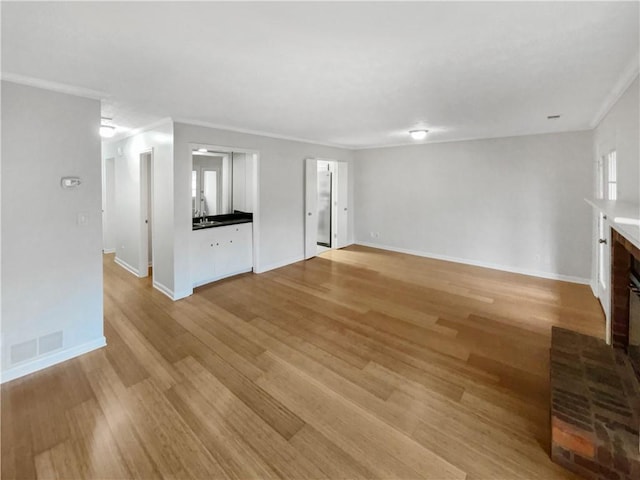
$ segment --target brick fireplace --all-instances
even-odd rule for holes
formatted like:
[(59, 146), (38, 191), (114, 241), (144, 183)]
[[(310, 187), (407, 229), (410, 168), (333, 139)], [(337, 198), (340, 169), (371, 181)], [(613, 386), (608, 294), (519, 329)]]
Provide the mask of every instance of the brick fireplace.
[(617, 348), (628, 349), (630, 336), (630, 302), (631, 290), (629, 286), (631, 272), (634, 262), (640, 262), (640, 250), (622, 235), (613, 229), (611, 236), (612, 243), (611, 248), (611, 331), (612, 345)]
[(615, 230), (611, 231), (611, 347), (602, 340), (555, 327), (552, 332), (551, 362), (551, 453), (553, 461), (589, 480), (640, 480), (640, 442), (639, 438), (640, 418), (640, 365), (633, 365), (634, 357), (629, 354), (632, 311), (634, 315), (637, 309), (630, 284), (631, 274), (640, 264), (640, 250)]

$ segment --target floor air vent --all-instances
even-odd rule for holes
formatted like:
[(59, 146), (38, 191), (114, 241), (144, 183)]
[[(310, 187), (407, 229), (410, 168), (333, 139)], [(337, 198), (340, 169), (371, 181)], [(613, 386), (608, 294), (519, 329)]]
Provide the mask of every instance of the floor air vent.
[(37, 356), (38, 347), (37, 343), (37, 339), (33, 339), (21, 343), (12, 345), (10, 352), (10, 360), (12, 364), (20, 363), (33, 358)]
[(17, 364), (57, 350), (63, 348), (63, 331), (58, 331), (53, 333), (46, 335), (17, 344), (12, 345), (10, 351), (10, 360), (11, 364)]
[(62, 348), (63, 344), (63, 332), (59, 331), (48, 335), (43, 336), (39, 338), (39, 355), (41, 355)]

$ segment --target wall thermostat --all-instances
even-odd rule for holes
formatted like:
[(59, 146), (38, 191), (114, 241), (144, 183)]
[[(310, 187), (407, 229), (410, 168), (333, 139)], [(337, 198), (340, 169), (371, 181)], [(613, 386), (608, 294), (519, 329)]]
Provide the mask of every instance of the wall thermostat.
[(75, 188), (79, 186), (81, 183), (81, 181), (79, 177), (62, 177), (61, 180), (61, 184), (62, 188), (67, 189)]

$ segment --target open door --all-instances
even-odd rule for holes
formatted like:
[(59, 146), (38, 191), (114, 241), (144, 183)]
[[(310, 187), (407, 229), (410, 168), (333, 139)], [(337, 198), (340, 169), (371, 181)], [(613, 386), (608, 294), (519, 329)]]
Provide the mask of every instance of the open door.
[(140, 278), (149, 276), (149, 269), (153, 264), (153, 225), (152, 221), (153, 215), (153, 151), (147, 151), (141, 153), (139, 157), (140, 161), (140, 247), (140, 253), (138, 270)]
[(597, 240), (597, 292), (598, 298), (605, 313), (606, 327), (606, 342), (611, 345), (611, 319), (612, 315), (611, 308), (610, 280), (611, 264), (611, 243), (610, 226), (605, 215), (601, 212), (597, 212), (598, 231)]
[(337, 162), (337, 225), (336, 248), (342, 248), (348, 245), (348, 163), (344, 162)]
[(305, 260), (316, 256), (317, 248), (317, 231), (318, 227), (317, 216), (317, 159), (306, 159), (305, 170), (305, 251)]

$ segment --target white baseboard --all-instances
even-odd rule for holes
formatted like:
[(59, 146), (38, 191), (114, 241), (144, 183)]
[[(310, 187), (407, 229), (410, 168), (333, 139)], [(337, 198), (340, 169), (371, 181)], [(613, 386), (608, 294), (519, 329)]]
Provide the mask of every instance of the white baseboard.
[(174, 300), (174, 292), (166, 286), (155, 280), (153, 280), (153, 284), (152, 282), (153, 287), (171, 299)]
[(597, 285), (594, 281), (590, 280), (589, 283), (590, 286), (594, 297), (599, 298), (598, 295)]
[(283, 267), (291, 264), (299, 262), (304, 260), (303, 256), (296, 257), (286, 260), (272, 263), (265, 266), (260, 265), (258, 268), (254, 269), (254, 273), (264, 273), (268, 271)]
[(186, 290), (179, 292), (175, 293), (173, 299), (175, 301), (188, 297), (192, 295), (193, 295), (193, 289), (188, 289), (190, 290)]
[(4, 383), (35, 372), (49, 367), (84, 354), (102, 347), (106, 346), (106, 340), (104, 335), (94, 340), (69, 348), (43, 356), (37, 358), (4, 371), (1, 374), (0, 383)]
[(590, 285), (590, 279), (547, 272), (543, 272), (496, 264), (449, 256), (414, 250), (395, 247), (367, 242), (354, 242), (358, 245), (412, 255), (474, 266), (530, 276), (586, 285)]
[(179, 293), (176, 293), (161, 283), (154, 280), (153, 283), (153, 287), (165, 295), (169, 298), (174, 301), (182, 299), (187, 297), (193, 294), (193, 290), (184, 291)]
[(115, 248), (112, 248), (108, 249), (103, 249), (103, 254), (108, 254), (115, 253)]
[(120, 265), (122, 267), (131, 273), (139, 277), (140, 277), (140, 274), (138, 270), (116, 256), (114, 260), (116, 264)]

